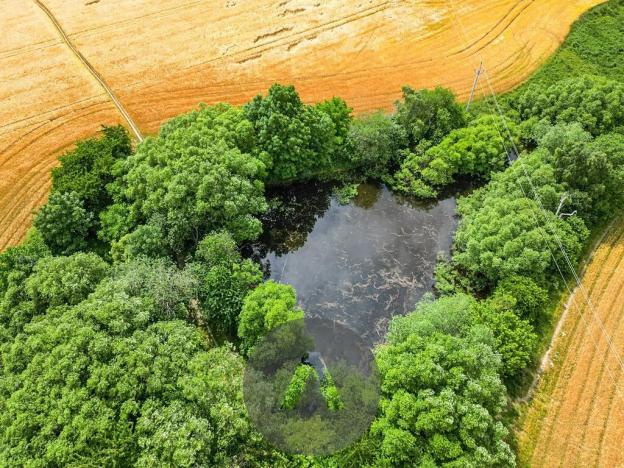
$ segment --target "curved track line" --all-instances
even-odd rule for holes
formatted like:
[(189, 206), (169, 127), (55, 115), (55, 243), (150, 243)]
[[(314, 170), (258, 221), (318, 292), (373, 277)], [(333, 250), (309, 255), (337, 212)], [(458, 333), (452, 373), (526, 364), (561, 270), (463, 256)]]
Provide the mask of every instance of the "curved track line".
[(36, 5), (44, 12), (60, 35), (62, 40), (96, 80), (108, 95), (115, 106), (122, 115), (140, 143), (144, 139), (138, 127), (123, 106), (116, 96), (101, 76), (90, 63), (74, 45), (71, 41), (54, 15), (40, 0), (33, 0)]

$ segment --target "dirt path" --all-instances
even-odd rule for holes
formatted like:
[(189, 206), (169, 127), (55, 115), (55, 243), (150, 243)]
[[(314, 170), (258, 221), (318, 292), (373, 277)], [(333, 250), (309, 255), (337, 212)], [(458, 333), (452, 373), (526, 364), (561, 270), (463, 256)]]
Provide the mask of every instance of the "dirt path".
[(122, 115), (125, 121), (132, 131), (139, 142), (144, 139), (138, 127), (114, 93), (108, 85), (97, 71), (74, 45), (67, 35), (58, 21), (49, 9), (39, 0), (33, 0), (36, 5), (44, 12), (60, 35), (63, 41), (78, 59), (95, 79), (110, 98), (112, 102)]
[(518, 436), (520, 462), (528, 466), (594, 466), (615, 467), (624, 466), (624, 373), (620, 361), (624, 354), (624, 218), (620, 217), (595, 252), (584, 273), (582, 283), (595, 307), (588, 307), (585, 295), (577, 292), (571, 296), (567, 314), (554, 338), (554, 344), (544, 373), (538, 385)]

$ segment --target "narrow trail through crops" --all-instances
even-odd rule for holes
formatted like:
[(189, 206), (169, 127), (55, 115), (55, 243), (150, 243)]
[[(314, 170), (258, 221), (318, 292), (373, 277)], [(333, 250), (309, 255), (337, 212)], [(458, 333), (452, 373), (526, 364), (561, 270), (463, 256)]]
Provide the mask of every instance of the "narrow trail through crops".
[(52, 12), (39, 0), (33, 0), (36, 5), (46, 14), (61, 37), (63, 41), (99, 84), (110, 98), (112, 102), (121, 114), (128, 125), (138, 140), (142, 142), (143, 138), (138, 126), (133, 120), (122, 104), (103, 78), (91, 64), (75, 46), (69, 38)]
[(609, 467), (624, 466), (624, 374), (614, 353), (607, 344), (607, 336), (611, 340), (614, 350), (621, 358), (624, 354), (624, 218), (620, 217), (609, 231), (588, 265), (582, 281), (594, 305), (595, 317), (587, 304), (584, 295), (575, 290), (570, 300), (568, 313), (556, 335), (547, 370), (540, 381), (518, 437), (521, 463), (537, 467), (564, 466), (600, 466)]

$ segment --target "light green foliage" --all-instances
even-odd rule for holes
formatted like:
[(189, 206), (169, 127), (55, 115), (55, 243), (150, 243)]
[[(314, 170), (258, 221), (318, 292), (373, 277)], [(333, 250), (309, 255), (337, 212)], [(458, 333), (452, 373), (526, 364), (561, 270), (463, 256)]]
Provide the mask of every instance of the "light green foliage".
[(438, 86), (435, 90), (414, 90), (406, 85), (403, 89), (403, 100), (395, 103), (396, 110), (395, 119), (396, 123), (404, 129), (407, 135), (409, 148), (414, 152), (419, 144), (424, 150), (429, 145), (438, 144), (451, 130), (465, 126), (466, 116), (460, 104), (456, 102), (455, 97), (451, 91)]
[(293, 286), (276, 283), (271, 280), (263, 283), (247, 295), (244, 301), (238, 327), (238, 336), (241, 341), (240, 347), (243, 352), (249, 353), (255, 344), (272, 329), (284, 323), (294, 320), (303, 319), (303, 312), (296, 307), (296, 295)]
[(526, 368), (532, 359), (537, 341), (537, 336), (529, 322), (519, 318), (514, 309), (516, 302), (513, 297), (499, 294), (490, 299), (475, 304), (475, 311), (476, 321), (484, 324), (491, 329), (494, 336), (494, 349), (500, 354), (502, 361), (501, 375), (507, 379), (511, 379), (518, 376), (521, 371)]
[(94, 253), (77, 253), (68, 257), (44, 257), (34, 266), (32, 274), (25, 283), (26, 292), (39, 312), (44, 312), (47, 308), (65, 305), (76, 305), (87, 297), (107, 274), (109, 269), (108, 264)]
[(338, 202), (342, 205), (348, 205), (352, 200), (358, 196), (358, 184), (347, 184), (338, 188), (334, 192), (338, 199)]
[(352, 166), (361, 171), (365, 177), (380, 178), (397, 169), (402, 159), (400, 150), (407, 147), (407, 138), (405, 129), (396, 123), (392, 117), (380, 112), (356, 118), (350, 126), (348, 137), (348, 145), (350, 149)]
[(592, 136), (611, 131), (624, 124), (624, 84), (618, 82), (584, 76), (561, 81), (546, 88), (539, 85), (530, 86), (513, 100), (511, 104), (523, 120), (532, 117), (549, 119), (553, 124), (579, 122)]
[(138, 227), (130, 233), (123, 236), (117, 241), (113, 241), (111, 249), (111, 254), (113, 261), (118, 262), (130, 261), (142, 256), (154, 258), (166, 257), (168, 252), (161, 226), (153, 224), (146, 224)]
[(55, 255), (67, 255), (86, 248), (88, 234), (94, 223), (92, 214), (85, 210), (83, 202), (76, 192), (58, 192), (50, 195), (48, 202), (38, 212), (34, 220), (34, 225), (41, 235), (46, 244)]
[(212, 329), (229, 334), (236, 333), (239, 315), (241, 311), (243, 300), (247, 293), (260, 283), (262, 279), (262, 275), (258, 265), (247, 259), (242, 259), (234, 241), (230, 235), (224, 232), (207, 235), (199, 244), (196, 252), (194, 261), (186, 267), (199, 280), (199, 298), (203, 316)]
[(172, 120), (163, 126), (158, 137), (148, 138), (138, 146), (136, 153), (127, 160), (123, 194), (127, 202), (127, 209), (114, 205), (102, 215), (105, 237), (115, 240), (126, 234), (127, 224), (125, 218), (129, 217), (135, 225), (150, 223), (161, 227), (165, 244), (173, 255), (181, 255), (194, 247), (205, 234), (211, 231), (225, 229), (238, 241), (255, 238), (261, 230), (261, 223), (253, 216), (266, 210), (263, 180), (266, 172), (265, 165), (255, 154), (253, 129), (240, 109), (222, 104), (200, 109)]
[[(194, 288), (184, 280), (185, 274), (161, 261), (144, 261), (117, 268), (114, 277), (104, 280), (87, 299), (74, 306), (51, 307), (45, 314), (23, 327), (23, 332), (0, 344), (0, 466), (38, 465), (45, 466), (64, 466), (86, 461), (106, 466), (199, 466), (223, 466), (249, 462), (256, 457), (252, 453), (261, 442), (250, 426), (242, 400), (242, 360), (228, 348), (206, 349), (200, 332), (184, 320)], [(95, 281), (94, 272), (101, 270), (96, 259), (83, 254), (65, 259), (49, 259), (39, 263), (28, 282), (28, 289), (37, 288), (39, 296), (54, 290), (64, 290), (54, 298), (85, 296), (87, 284), (78, 295), (69, 283), (77, 268), (89, 263), (86, 273)]]
[(494, 343), (488, 329), (474, 323), (471, 319), (469, 309), (474, 300), (467, 296), (459, 295), (420, 305), (414, 313), (393, 320), (386, 343), (377, 349), (377, 360), (382, 378), (382, 398), (380, 415), (373, 425), (371, 433), (379, 442), (375, 465), (388, 466), (493, 466), (509, 466), (514, 464), (514, 457), (508, 445), (503, 441), (506, 431), (499, 419), (506, 402), (505, 388), (499, 377), (500, 359), (493, 350)]
[(307, 386), (311, 384), (318, 379), (316, 371), (312, 366), (302, 364), (297, 366), (287, 387), (283, 397), (281, 407), (288, 410), (293, 410), (300, 401), (305, 391)]
[(350, 111), (342, 100), (336, 99), (314, 106), (304, 105), (294, 87), (275, 84), (269, 89), (266, 97), (258, 95), (244, 107), (245, 115), (253, 125), (257, 137), (258, 147), (269, 155), (271, 163), (268, 179), (272, 182), (283, 182), (307, 179), (331, 167), (333, 160), (339, 153), (346, 134), (346, 128), (350, 119)]
[[(501, 131), (498, 127), (502, 126), (497, 117), (491, 116), (483, 116), (464, 128), (454, 130), (437, 145), (430, 148), (424, 152), (409, 153), (403, 162), (400, 169), (393, 177), (393, 185), (396, 189), (424, 198), (433, 198), (437, 196), (440, 189), (452, 183), (457, 175), (466, 175), (487, 180), (492, 173), (501, 171), (505, 168), (509, 151), (513, 150), (513, 145), (507, 139), (507, 132), (502, 136)], [(518, 145), (518, 131), (515, 125), (509, 123), (509, 130)]]
[(330, 372), (326, 369), (323, 375), (320, 386), (320, 390), (325, 400), (330, 411), (338, 411), (345, 408), (345, 404), (336, 386), (332, 376)]
[[(469, 275), (474, 286), (479, 289), (494, 286), (499, 281), (511, 275), (522, 275), (532, 279), (541, 285), (553, 286), (551, 280), (558, 275), (552, 256), (561, 264), (564, 260), (559, 245), (559, 241), (573, 263), (577, 261), (589, 232), (580, 218), (572, 216), (563, 220), (554, 215), (563, 188), (556, 182), (553, 168), (543, 160), (548, 156), (541, 152), (535, 152), (528, 156), (522, 156), (523, 164), (516, 162), (506, 171), (500, 174), (485, 188), (460, 201), (458, 210), (463, 217), (455, 237), (454, 263)], [(534, 187), (546, 211), (531, 196)], [(524, 197), (522, 189), (531, 198)], [(524, 169), (529, 173), (527, 179)]]

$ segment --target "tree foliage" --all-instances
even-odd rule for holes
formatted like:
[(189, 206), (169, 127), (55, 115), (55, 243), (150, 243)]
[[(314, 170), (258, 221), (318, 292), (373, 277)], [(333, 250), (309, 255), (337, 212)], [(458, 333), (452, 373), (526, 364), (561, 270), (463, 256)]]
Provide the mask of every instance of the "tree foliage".
[(303, 312), (296, 307), (296, 295), (292, 286), (276, 283), (271, 280), (263, 283), (247, 295), (244, 301), (238, 328), (238, 336), (241, 341), (241, 350), (245, 353), (249, 353), (256, 343), (272, 329), (286, 322), (303, 318)]
[(468, 312), (473, 299), (460, 295), (420, 304), (414, 313), (393, 320), (386, 343), (377, 350), (377, 359), (382, 378), (381, 416), (373, 423), (372, 435), (379, 440), (377, 464), (385, 466), (491, 466), (514, 465), (514, 458), (509, 447), (503, 440), (506, 431), (499, 419), (506, 402), (505, 388), (499, 377), (500, 359), (493, 350), (493, 339), (488, 329), (472, 321)]
[(76, 192), (58, 192), (51, 194), (48, 201), (39, 211), (34, 220), (34, 225), (41, 235), (46, 244), (54, 254), (63, 255), (68, 255), (86, 248), (89, 230), (94, 226), (93, 215), (84, 208), (84, 203)]
[(308, 179), (329, 168), (339, 155), (350, 119), (350, 111), (344, 102), (337, 98), (315, 106), (307, 105), (303, 103), (294, 87), (274, 84), (265, 96), (258, 95), (244, 107), (246, 117), (252, 123), (257, 139), (259, 149), (269, 155), (270, 162), (269, 182), (284, 182)]
[(599, 78), (585, 76), (561, 81), (547, 87), (540, 85), (533, 85), (517, 96), (512, 105), (523, 120), (531, 117), (546, 118), (553, 124), (578, 122), (583, 128), (594, 136), (611, 131), (620, 126), (624, 125), (624, 84)]
[(164, 246), (175, 255), (181, 255), (197, 244), (207, 232), (225, 229), (238, 241), (255, 238), (261, 231), (260, 221), (253, 217), (267, 209), (263, 193), (266, 168), (261, 158), (255, 156), (255, 138), (251, 124), (245, 118), (242, 110), (224, 104), (210, 107), (205, 107), (172, 120), (163, 126), (158, 137), (148, 138), (138, 146), (136, 153), (127, 160), (123, 182), (123, 200), (120, 205), (112, 205), (103, 216), (105, 237), (115, 241), (130, 231), (126, 219), (130, 219), (133, 225), (152, 224), (161, 228)]
[(463, 108), (456, 102), (455, 97), (450, 90), (440, 87), (431, 90), (423, 89), (417, 91), (406, 85), (403, 89), (403, 100), (395, 103), (396, 111), (395, 120), (406, 132), (409, 147), (413, 152), (419, 144), (425, 143), (424, 147), (437, 144), (449, 133), (454, 129), (464, 127), (466, 118)]
[(399, 167), (401, 160), (401, 150), (407, 146), (407, 141), (405, 129), (396, 123), (392, 117), (380, 112), (377, 112), (354, 120), (349, 129), (348, 142), (353, 166), (361, 170), (366, 177), (380, 178)]
[[(502, 125), (495, 116), (483, 116), (466, 127), (454, 130), (438, 144), (423, 152), (408, 153), (399, 170), (393, 177), (393, 186), (398, 190), (412, 194), (422, 198), (433, 198), (437, 196), (440, 190), (454, 182), (456, 176), (463, 175), (488, 180), (492, 173), (502, 171), (505, 167), (513, 145), (507, 141), (507, 133), (503, 135), (498, 127)], [(509, 127), (517, 145), (517, 129), (511, 122)]]

